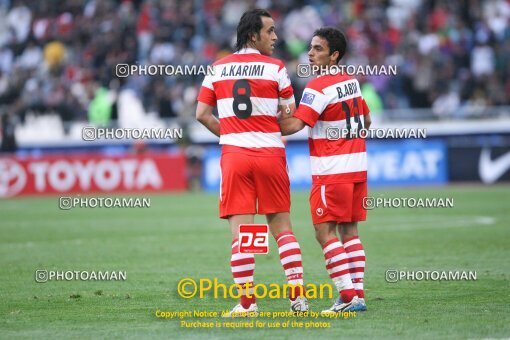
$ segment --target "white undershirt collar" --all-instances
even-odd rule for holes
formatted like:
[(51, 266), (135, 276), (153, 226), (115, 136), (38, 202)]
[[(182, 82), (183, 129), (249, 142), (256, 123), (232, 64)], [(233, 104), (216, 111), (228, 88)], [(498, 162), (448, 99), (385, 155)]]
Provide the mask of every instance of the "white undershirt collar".
[(234, 53), (239, 54), (253, 54), (251, 53), (257, 54), (261, 54), (258, 50), (250, 47), (246, 47), (248, 48), (244, 48)]

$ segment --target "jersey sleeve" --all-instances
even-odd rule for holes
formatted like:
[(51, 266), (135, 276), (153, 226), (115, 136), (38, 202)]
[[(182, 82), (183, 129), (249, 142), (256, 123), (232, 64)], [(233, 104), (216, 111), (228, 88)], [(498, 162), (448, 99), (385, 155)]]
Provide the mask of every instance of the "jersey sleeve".
[(208, 105), (216, 107), (216, 96), (213, 85), (212, 81), (212, 77), (210, 75), (206, 75), (203, 82), (201, 87), (199, 93), (197, 100)]
[(278, 92), (279, 100), (282, 101), (283, 99), (287, 99), (293, 97), (294, 93), (286, 68), (285, 68), (282, 63), (281, 67), (278, 72)]
[(293, 116), (301, 120), (311, 127), (314, 127), (318, 119), (325, 109), (328, 103), (327, 98), (323, 93), (313, 89), (307, 87), (303, 92), (302, 98), (296, 111)]

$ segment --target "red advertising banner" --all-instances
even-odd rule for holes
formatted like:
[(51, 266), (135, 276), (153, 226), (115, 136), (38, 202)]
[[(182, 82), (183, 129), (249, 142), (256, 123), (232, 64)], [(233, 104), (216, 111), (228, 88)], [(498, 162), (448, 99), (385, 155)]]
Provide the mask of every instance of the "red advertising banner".
[(26, 158), (8, 157), (0, 157), (0, 198), (5, 198), (23, 195), (32, 195), (62, 193), (103, 193), (181, 191), (187, 189), (186, 176), (186, 157), (182, 154), (149, 153), (140, 155), (107, 156), (100, 154), (59, 155)]

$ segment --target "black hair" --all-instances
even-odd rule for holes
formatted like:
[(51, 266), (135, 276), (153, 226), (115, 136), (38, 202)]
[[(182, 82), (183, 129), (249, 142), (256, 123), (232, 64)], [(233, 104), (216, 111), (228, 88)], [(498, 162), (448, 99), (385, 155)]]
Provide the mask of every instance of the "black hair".
[(339, 56), (336, 61), (337, 65), (342, 58), (345, 54), (347, 49), (347, 41), (345, 35), (338, 29), (331, 27), (325, 27), (318, 29), (314, 32), (313, 36), (318, 36), (324, 39), (328, 42), (329, 48), (329, 55), (332, 55), (335, 51), (339, 51)]
[(235, 47), (235, 50), (238, 51), (246, 46), (249, 41), (252, 34), (256, 34), (258, 35), (263, 26), (261, 16), (272, 18), (270, 14), (267, 10), (263, 9), (253, 9), (245, 12), (242, 16), (237, 27), (237, 39)]

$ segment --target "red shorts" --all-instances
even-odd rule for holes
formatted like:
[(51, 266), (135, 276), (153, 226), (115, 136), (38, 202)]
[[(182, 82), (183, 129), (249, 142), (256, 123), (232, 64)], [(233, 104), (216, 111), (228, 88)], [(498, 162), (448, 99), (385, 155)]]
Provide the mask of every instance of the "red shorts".
[(265, 214), (285, 212), (290, 212), (290, 183), (287, 170), (287, 166), (285, 157), (257, 157), (240, 153), (224, 153), (221, 157), (221, 174), (219, 214), (221, 218), (227, 218), (232, 215), (247, 214)]
[(362, 182), (358, 183), (340, 183), (320, 185), (317, 184), (313, 185), (310, 195), (310, 205), (313, 224), (334, 221), (338, 223), (347, 222), (356, 222), (366, 220), (366, 211), (363, 206), (363, 200), (367, 195), (367, 182)]

